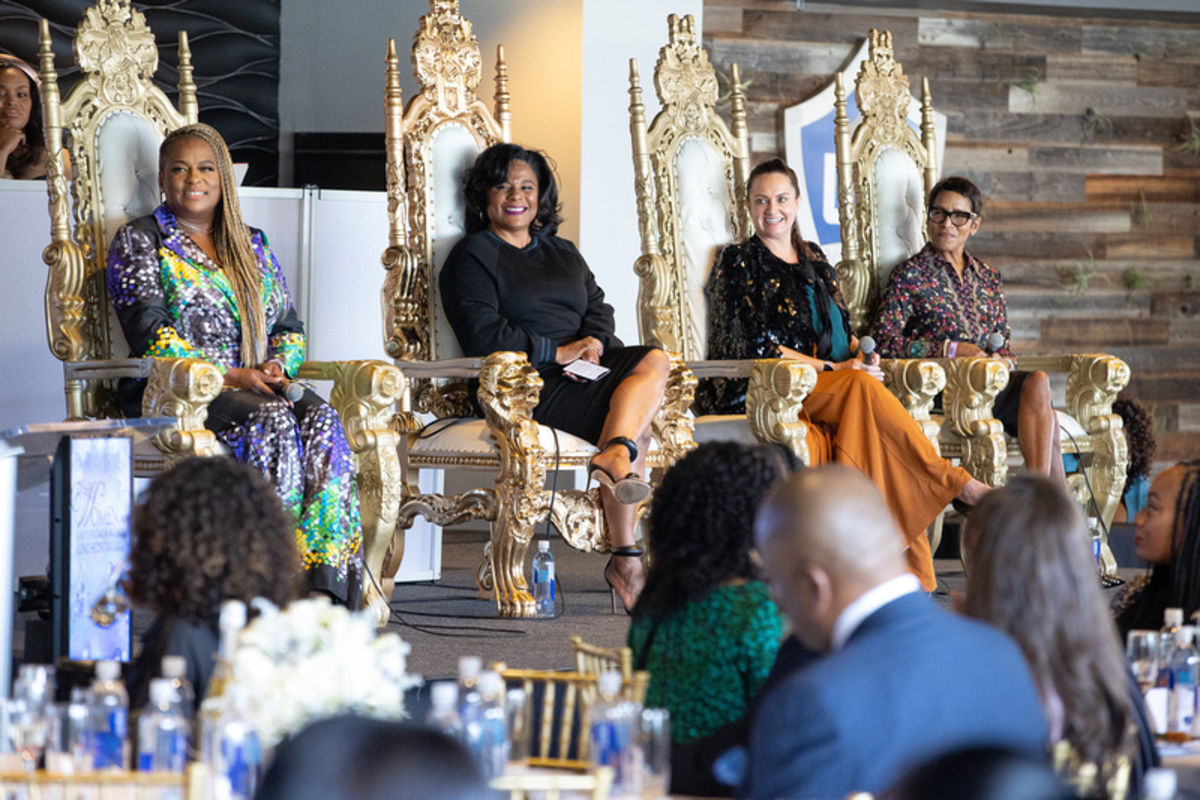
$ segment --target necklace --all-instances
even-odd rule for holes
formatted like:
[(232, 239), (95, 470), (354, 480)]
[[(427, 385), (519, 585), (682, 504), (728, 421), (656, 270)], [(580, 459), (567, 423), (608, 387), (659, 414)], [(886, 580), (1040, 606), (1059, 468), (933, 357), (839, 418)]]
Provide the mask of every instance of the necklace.
[(212, 224), (205, 226), (190, 223), (176, 216), (176, 223), (182, 228), (189, 233), (204, 235), (211, 235), (212, 231)]

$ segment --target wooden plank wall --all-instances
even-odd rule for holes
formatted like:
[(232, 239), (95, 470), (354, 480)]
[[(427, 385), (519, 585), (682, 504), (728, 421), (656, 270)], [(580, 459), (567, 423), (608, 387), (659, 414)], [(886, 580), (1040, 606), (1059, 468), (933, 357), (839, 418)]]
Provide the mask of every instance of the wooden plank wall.
[(984, 222), (971, 250), (1000, 270), (1005, 278), (1016, 349), (1019, 353), (1110, 352), (1128, 361), (1134, 374), (1128, 392), (1153, 408), (1158, 423), (1158, 465), (1200, 455), (1200, 153), (1182, 148), (1181, 138), (1200, 124), (1200, 24), (1089, 17), (966, 13), (894, 7), (852, 7), (808, 3), (798, 12), (794, 0), (705, 0), (704, 40), (716, 68), (724, 72), (736, 60), (746, 81), (753, 161), (783, 154), (783, 109), (811, 96), (828, 81), (871, 27), (892, 30), (896, 55), (915, 88), (925, 75), (930, 79), (935, 107), (949, 117), (943, 174), (963, 174), (977, 183), (985, 195)]

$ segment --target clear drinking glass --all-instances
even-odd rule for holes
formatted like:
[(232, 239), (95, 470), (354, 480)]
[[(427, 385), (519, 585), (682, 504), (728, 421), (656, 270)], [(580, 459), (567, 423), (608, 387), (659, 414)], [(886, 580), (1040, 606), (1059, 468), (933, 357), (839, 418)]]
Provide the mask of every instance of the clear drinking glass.
[(23, 768), (30, 773), (36, 770), (46, 741), (49, 723), (46, 706), (38, 704), (26, 697), (16, 696), (8, 702), (8, 730), (11, 742), (20, 756)]
[(86, 748), (87, 708), (83, 698), (84, 690), (77, 688), (73, 691), (72, 702), (52, 705), (49, 714), (49, 726), (45, 754), (46, 769), (51, 772), (64, 775), (79, 774), (90, 771), (90, 756)]
[(642, 754), (642, 765), (643, 771), (642, 798), (664, 798), (668, 796), (670, 781), (670, 760), (671, 744), (669, 711), (665, 709), (648, 708), (642, 711), (639, 718), (639, 742)]
[(1157, 679), (1162, 657), (1160, 635), (1159, 631), (1135, 629), (1128, 632), (1127, 639), (1127, 658), (1137, 680), (1140, 689), (1143, 694), (1154, 685)]

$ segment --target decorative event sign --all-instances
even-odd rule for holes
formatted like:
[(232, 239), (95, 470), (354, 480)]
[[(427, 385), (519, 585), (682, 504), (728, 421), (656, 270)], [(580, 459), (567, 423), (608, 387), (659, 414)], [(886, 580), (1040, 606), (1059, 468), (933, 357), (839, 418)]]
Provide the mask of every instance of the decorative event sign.
[[(803, 239), (817, 242), (834, 265), (841, 260), (834, 125), (835, 82), (832, 76), (825, 88), (801, 103), (784, 110), (785, 159), (797, 172), (802, 185), (803, 198), (797, 213), (797, 220)], [(869, 54), (865, 38), (841, 73), (847, 90), (847, 112), (852, 132), (860, 116), (854, 89), (860, 67)], [(936, 159), (940, 176), (944, 152), (947, 119), (945, 114), (935, 111)], [(907, 115), (908, 123), (920, 133), (920, 97), (913, 97)]]
[(130, 660), (130, 613), (121, 613), (110, 627), (101, 627), (92, 620), (90, 614), (93, 605), (106, 589), (112, 573), (124, 565), (130, 546), (130, 516), (132, 505), (132, 440), (127, 437), (72, 438), (70, 446), (70, 487), (69, 598), (68, 657), (73, 660), (109, 659), (123, 661)]

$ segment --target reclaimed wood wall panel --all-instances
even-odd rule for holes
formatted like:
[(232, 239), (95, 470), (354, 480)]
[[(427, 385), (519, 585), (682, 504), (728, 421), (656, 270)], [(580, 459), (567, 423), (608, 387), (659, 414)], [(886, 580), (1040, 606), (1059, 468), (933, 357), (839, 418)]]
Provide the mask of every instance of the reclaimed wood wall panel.
[(976, 182), (985, 194), (985, 221), (971, 248), (1005, 275), (1016, 349), (1022, 353), (1105, 351), (1126, 359), (1134, 372), (1130, 392), (1155, 410), (1159, 428), (1159, 463), (1200, 455), (1200, 153), (1182, 146), (1184, 137), (1200, 122), (1200, 23), (1107, 18), (1092, 10), (1080, 16), (948, 12), (889, 4), (845, 6), (810, 2), (799, 12), (792, 0), (705, 0), (704, 39), (714, 63), (723, 72), (736, 60), (749, 84), (747, 110), (753, 161), (783, 154), (783, 109), (819, 92), (872, 26), (892, 31), (896, 55), (915, 87), (928, 76), (936, 108), (949, 117), (943, 174), (963, 174)]

